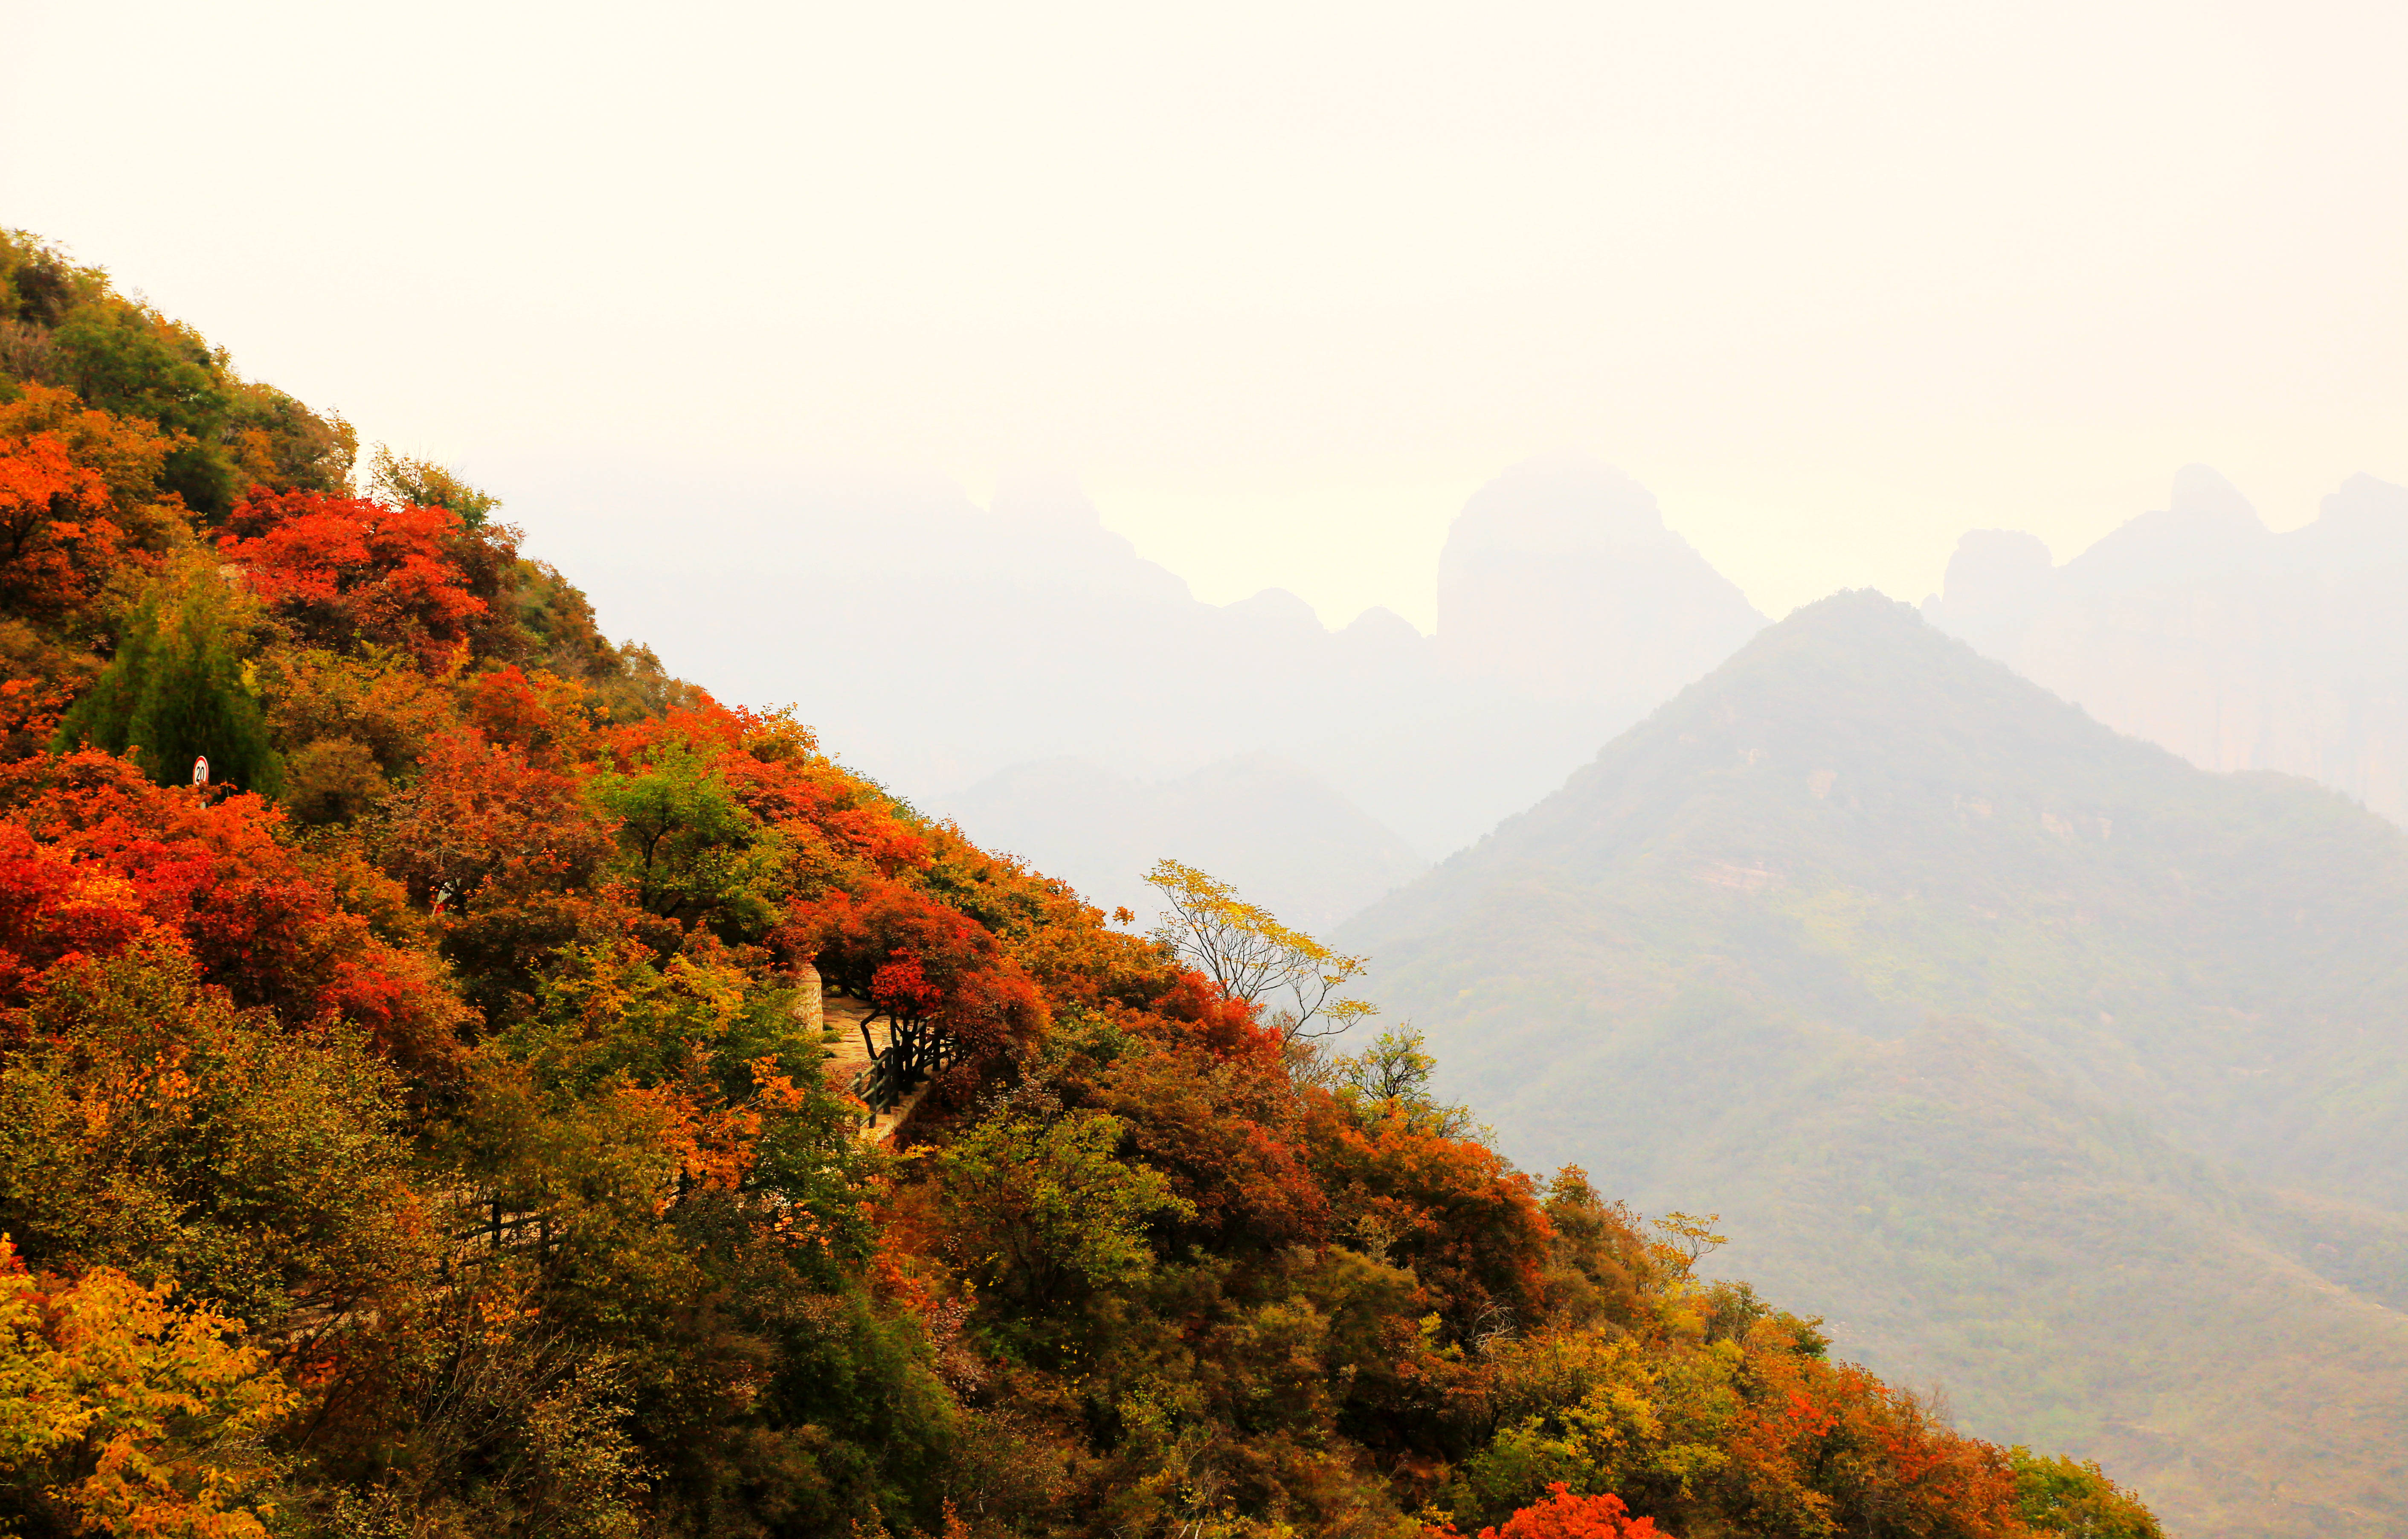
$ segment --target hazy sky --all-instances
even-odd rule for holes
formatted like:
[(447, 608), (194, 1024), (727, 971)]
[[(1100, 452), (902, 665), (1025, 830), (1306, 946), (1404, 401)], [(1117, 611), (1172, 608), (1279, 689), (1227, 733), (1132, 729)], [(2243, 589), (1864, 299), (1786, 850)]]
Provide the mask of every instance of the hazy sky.
[[(538, 539), (565, 540), (572, 509), (547, 467), (890, 466), (949, 475), (982, 498), (1000, 469), (1029, 463), (1075, 473), (1116, 526), (1215, 601), (1288, 585), (1337, 622), (1383, 602), (1428, 626), (1443, 526), (1476, 484), (1532, 452), (1587, 449), (1654, 488), (1671, 523), (1773, 614), (1845, 583), (1921, 597), (1969, 525), (2029, 527), (2064, 557), (2163, 495), (2181, 463), (2215, 465), (2284, 527), (2355, 469), (2408, 482), (2408, 10), (2393, 5), (1754, 4), (1041, 6), (174, 3), (0, 1), (0, 221), (56, 237), (232, 349), (243, 368), (492, 483)], [(698, 509), (699, 538), (739, 538)]]

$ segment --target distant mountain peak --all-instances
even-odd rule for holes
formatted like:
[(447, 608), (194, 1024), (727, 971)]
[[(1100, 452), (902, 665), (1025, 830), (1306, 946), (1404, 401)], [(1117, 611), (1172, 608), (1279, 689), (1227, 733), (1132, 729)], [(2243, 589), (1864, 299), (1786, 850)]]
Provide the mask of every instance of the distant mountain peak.
[(1990, 530), (1966, 534), (1949, 564), (1942, 591), (1923, 606), (1929, 621), (2087, 711), (2101, 723), (2163, 745), (2208, 770), (2276, 770), (2311, 776), (2398, 822), (2408, 823), (2408, 716), (2401, 685), (2408, 671), (2408, 614), (2396, 600), (2408, 573), (2408, 489), (2357, 473), (2323, 499), (2315, 521), (2277, 535), (2227, 480), (2202, 465), (2177, 472), (2166, 506), (2130, 519), (2059, 567), (2030, 536)]
[(1592, 458), (1561, 456), (1526, 461), (1478, 490), (1456, 520), (1440, 559), (1438, 642), (1448, 668), (1458, 675), (1510, 681), (1536, 698), (1551, 699), (1659, 699), (1721, 660), (1764, 623), (1743, 594), (1665, 524), (1654, 495), (1629, 478)]
[(2197, 463), (2182, 467), (2173, 479), (2169, 508), (2174, 513), (2262, 529), (2262, 524), (2254, 506), (2228, 480), (2209, 467)]
[(1413, 624), (1383, 605), (1365, 609), (1337, 633), (1349, 651), (1419, 655), (1428, 647), (1429, 640)]
[(1666, 527), (1656, 497), (1649, 490), (1615, 468), (1588, 456), (1567, 454), (1531, 458), (1503, 472), (1473, 495), (1450, 528), (1445, 555), (1456, 557), (1492, 549), (1531, 554), (1610, 552), (1632, 545), (1684, 544)]
[(1928, 620), (1993, 655), (2006, 654), (2022, 629), (2056, 595), (2057, 570), (2052, 554), (2038, 537), (2020, 531), (1987, 529), (1971, 531), (1962, 536), (1946, 569), (1942, 593), (1928, 599), (1922, 609)]
[(2336, 490), (2322, 500), (2319, 518), (2313, 527), (2330, 533), (2398, 543), (2408, 532), (2408, 489), (2361, 472), (2352, 475)]
[(1285, 588), (1269, 587), (1224, 607), (1226, 611), (1259, 627), (1272, 630), (1320, 635), (1326, 630), (1312, 604)]
[(1370, 636), (1391, 636), (1401, 639), (1408, 633), (1418, 640), (1422, 634), (1416, 626), (1394, 611), (1383, 606), (1372, 606), (1361, 611), (1342, 630), (1346, 632)]
[(1904, 627), (1924, 635), (1934, 635), (1916, 616), (1913, 606), (1870, 587), (1842, 589), (1796, 609), (1789, 616), (1767, 628), (1766, 638), (1800, 631), (1826, 630), (1853, 633), (1866, 626)]

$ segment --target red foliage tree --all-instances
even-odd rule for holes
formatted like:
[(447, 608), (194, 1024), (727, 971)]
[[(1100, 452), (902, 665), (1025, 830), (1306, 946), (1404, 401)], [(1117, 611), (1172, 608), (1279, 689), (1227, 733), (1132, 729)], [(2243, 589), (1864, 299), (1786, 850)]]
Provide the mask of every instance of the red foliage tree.
[(711, 765), (747, 812), (794, 839), (823, 879), (848, 882), (858, 873), (889, 877), (928, 866), (933, 843), (927, 835), (907, 824), (884, 797), (818, 752), (815, 736), (785, 716), (723, 706), (706, 697), (698, 706), (671, 711), (659, 717), (613, 726), (597, 735), (591, 750), (610, 761), (645, 763), (664, 745), (677, 743), (711, 755)]
[(519, 667), (512, 665), (479, 678), (467, 691), (466, 714), (469, 722), (494, 741), (527, 750), (550, 742), (556, 733), (557, 720), (538, 691)]
[(471, 568), (480, 538), (465, 529), (456, 514), (444, 508), (390, 507), (367, 499), (257, 491), (236, 508), (218, 544), (224, 558), (242, 567), (251, 586), (300, 640), (337, 650), (364, 640), (404, 648), (431, 670), (439, 669), (466, 640), (490, 606)]
[(873, 975), (867, 996), (877, 1009), (899, 1020), (916, 1023), (932, 1018), (944, 1002), (943, 991), (928, 980), (916, 956), (905, 953), (880, 966)]
[(1109, 1067), (1091, 1094), (1096, 1105), (1123, 1118), (1137, 1155), (1170, 1178), (1174, 1192), (1194, 1205), (1194, 1216), (1172, 1226), (1180, 1242), (1198, 1242), (1218, 1250), (1260, 1251), (1321, 1241), (1327, 1230), (1327, 1203), (1304, 1154), (1292, 1088), (1282, 1065), (1226, 1057), (1171, 1038), (1152, 1052), (1125, 1055)]
[(425, 750), (416, 781), (389, 798), (379, 843), (385, 869), (404, 883), (413, 901), (436, 911), (442, 952), (459, 970), (465, 993), (496, 1025), (531, 1002), (544, 961), (563, 945), (624, 936), (635, 913), (621, 895), (593, 885), (612, 847), (609, 830), (584, 803), (571, 773), (533, 761), (524, 749), (495, 743), (474, 730), (440, 736)]
[(2008, 1539), (2020, 1532), (2014, 1474), (2000, 1448), (1956, 1432), (1914, 1393), (1889, 1386), (1858, 1365), (1782, 1354), (1756, 1354), (1756, 1383), (1729, 1432), (1734, 1467), (1769, 1517), (1787, 1508), (1780, 1489), (1812, 1472), (1832, 1489), (1830, 1515), (1841, 1532), (1890, 1532), (1955, 1539)]
[(1131, 1018), (1152, 1017), (1162, 1024), (1156, 1031), (1224, 1061), (1251, 1065), (1255, 1073), (1286, 1076), (1284, 1039), (1279, 1028), (1262, 1024), (1254, 1006), (1224, 995), (1216, 985), (1195, 970), (1178, 969), (1168, 988)]
[(1517, 1511), (1501, 1528), (1483, 1529), (1479, 1539), (1641, 1539), (1659, 1533), (1651, 1517), (1632, 1517), (1621, 1499), (1612, 1495), (1575, 1496), (1563, 1482), (1552, 1483), (1549, 1500)]
[(950, 1039), (955, 1058), (983, 1058), (1042, 1029), (1048, 1016), (1042, 995), (985, 928), (939, 899), (898, 878), (869, 875), (853, 890), (833, 889), (812, 902), (795, 906), (772, 942), (799, 958), (813, 959), (825, 980), (910, 1027), (932, 1023)]
[(49, 433), (24, 439), (0, 439), (0, 604), (12, 613), (44, 610), (64, 612), (85, 604), (122, 555), (120, 529), (109, 518), (108, 488), (97, 473), (75, 463), (64, 445)]
[(242, 1006), (268, 1006), (296, 1028), (339, 1017), (366, 1028), (386, 1052), (406, 1064), (431, 1069), (455, 1056), (460, 1011), (427, 958), (387, 942), (309, 873), (275, 836), (282, 813), (251, 794), (212, 801), (186, 788), (155, 786), (129, 763), (94, 751), (10, 765), (0, 782), (0, 975), (6, 982), (0, 1002), (20, 1004), (50, 968), (79, 955), (110, 955), (144, 933), (161, 933), (193, 955), (206, 981), (222, 987)]
[(77, 862), (71, 854), (38, 841), (17, 821), (0, 821), (0, 1001), (21, 1004), (37, 980), (54, 967), (82, 956), (114, 955), (156, 927), (128, 882), (105, 867)]
[(160, 551), (183, 514), (173, 497), (154, 501), (154, 482), (172, 442), (149, 431), (149, 424), (86, 409), (68, 392), (28, 383), (17, 400), (0, 404), (0, 611), (54, 624), (85, 612), (124, 562)]
[(1400, 1111), (1383, 1115), (1368, 1127), (1357, 1127), (1325, 1091), (1310, 1091), (1308, 1103), (1314, 1164), (1338, 1215), (1360, 1232), (1381, 1236), (1395, 1259), (1409, 1263), (1455, 1325), (1465, 1328), (1497, 1309), (1528, 1320), (1544, 1307), (1543, 1268), (1553, 1232), (1530, 1178), (1485, 1145), (1428, 1131)]

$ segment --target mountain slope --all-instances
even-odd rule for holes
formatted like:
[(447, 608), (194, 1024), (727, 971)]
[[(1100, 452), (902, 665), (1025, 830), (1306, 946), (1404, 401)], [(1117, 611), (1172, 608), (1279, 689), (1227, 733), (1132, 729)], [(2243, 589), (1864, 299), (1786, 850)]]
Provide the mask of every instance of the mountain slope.
[(2215, 777), (2109, 730), (1874, 595), (1845, 595), (1799, 611), (1609, 747), (1558, 793), (1347, 927), (1344, 943), (1376, 956), (1390, 1007), (1426, 1028), (1458, 1091), (1491, 1111), (1526, 1161), (1577, 1158), (1644, 1203), (1720, 1210), (1736, 1239), (1729, 1260), (1831, 1313), (1843, 1345), (1910, 1379), (1942, 1378), (1974, 1425), (1991, 1435), (2057, 1439), (2120, 1461), (2186, 1532), (2396, 1532), (2399, 1447), (2408, 1446), (2408, 1331), (2396, 1313), (2403, 1271), (2393, 1223), (2408, 1200), (2401, 1034), (2408, 984), (2408, 839), (2337, 796), (2277, 776)]
[[(1541, 1187), (1428, 1098), (1426, 1058), (1409, 1052), (1307, 1076), (1278, 1028), (1157, 941), (1114, 929), (1062, 881), (982, 849), (838, 765), (792, 713), (732, 710), (595, 629), (586, 599), (448, 468), (380, 452), (367, 497), (351, 492), (348, 430), (230, 372), (223, 353), (22, 234), (0, 234), (0, 1534), (294, 1534), (466, 1539), (688, 1535), (1422, 1539), (1434, 1508), (1473, 1532), (1782, 1532), (2158, 1537), (2156, 1519), (2100, 1471), (1968, 1439), (1743, 1286), (1698, 1277), (1695, 1254), (1568, 1171)], [(1237, 764), (1222, 779), (1299, 784), (1277, 766)], [(133, 408), (196, 406), (170, 436)], [(1528, 1445), (1544, 1423), (1570, 1435), (1542, 1462)], [(1270, 628), (1296, 618), (1278, 599), (1248, 607)]]

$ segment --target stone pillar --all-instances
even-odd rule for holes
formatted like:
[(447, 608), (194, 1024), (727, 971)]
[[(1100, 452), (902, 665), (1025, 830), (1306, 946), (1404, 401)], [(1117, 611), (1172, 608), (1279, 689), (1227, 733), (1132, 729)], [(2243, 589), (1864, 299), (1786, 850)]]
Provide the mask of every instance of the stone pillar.
[(821, 1031), (824, 1027), (823, 980), (815, 966), (807, 962), (800, 965), (796, 971), (798, 996), (795, 1009), (797, 1016), (808, 1031)]

